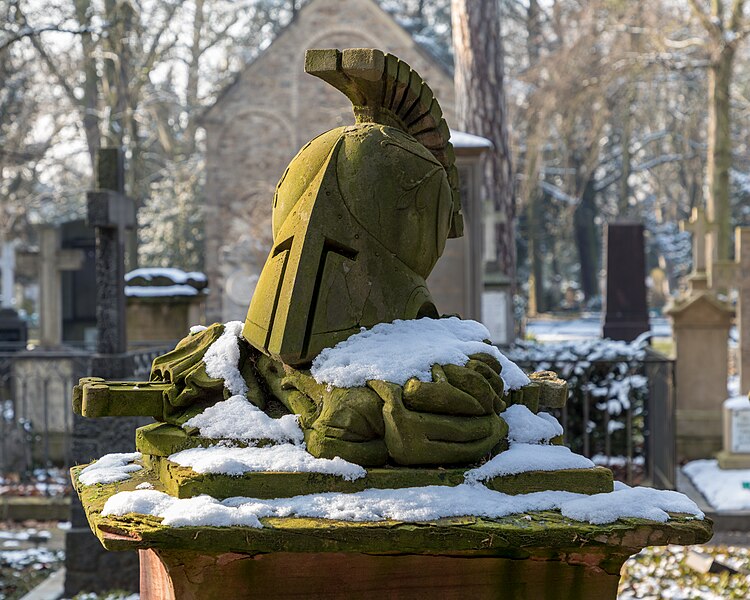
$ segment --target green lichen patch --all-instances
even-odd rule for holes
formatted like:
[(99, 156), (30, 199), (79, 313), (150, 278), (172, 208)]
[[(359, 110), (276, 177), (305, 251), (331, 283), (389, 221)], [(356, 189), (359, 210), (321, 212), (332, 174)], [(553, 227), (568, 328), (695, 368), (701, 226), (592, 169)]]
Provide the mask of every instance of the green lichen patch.
[(572, 469), (553, 471), (532, 471), (513, 475), (497, 476), (482, 483), (491, 489), (508, 494), (524, 494), (541, 491), (550, 490), (568, 491), (572, 492), (592, 495), (593, 494), (611, 492), (613, 488), (613, 476), (611, 470), (601, 467), (589, 469)]
[[(236, 496), (242, 496), (266, 499), (287, 497), (324, 492), (356, 492), (371, 488), (392, 489), (433, 485), (454, 486), (464, 483), (465, 468), (415, 468), (393, 467), (369, 469), (365, 477), (350, 482), (336, 475), (302, 472), (250, 472), (240, 476), (217, 474), (201, 474), (163, 458), (154, 459), (155, 467), (166, 490), (175, 497), (186, 498), (207, 494), (220, 499)], [(575, 469), (556, 471), (537, 471), (494, 477), (483, 483), (488, 488), (508, 494), (523, 494), (547, 490), (560, 490), (588, 494), (593, 494), (613, 491), (613, 480), (611, 470), (600, 467), (592, 469)]]

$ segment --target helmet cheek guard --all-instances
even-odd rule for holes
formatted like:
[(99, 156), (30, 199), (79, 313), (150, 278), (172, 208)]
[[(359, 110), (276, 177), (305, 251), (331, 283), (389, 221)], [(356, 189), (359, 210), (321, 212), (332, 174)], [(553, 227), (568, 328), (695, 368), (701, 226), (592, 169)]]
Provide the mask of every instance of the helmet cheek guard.
[[(328, 131), (304, 146), (289, 165), (276, 189), (273, 212), (274, 244), (259, 279), (242, 332), (245, 339), (264, 352), (292, 366), (308, 363), (323, 349), (334, 345), (365, 327), (395, 320), (438, 315), (425, 281), (443, 251), (447, 237), (460, 235), (461, 225), (455, 171), (446, 125), (431, 91), (409, 67), (391, 55), (371, 50), (312, 50), (306, 57), (306, 70), (341, 89), (353, 102), (358, 124)], [(409, 82), (399, 88), (399, 81)]]

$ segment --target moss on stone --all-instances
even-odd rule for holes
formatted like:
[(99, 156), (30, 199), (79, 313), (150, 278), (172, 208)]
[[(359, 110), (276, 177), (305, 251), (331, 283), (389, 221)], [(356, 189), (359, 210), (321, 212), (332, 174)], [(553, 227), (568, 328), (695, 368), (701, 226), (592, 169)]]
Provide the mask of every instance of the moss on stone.
[(243, 527), (195, 527), (173, 528), (162, 526), (159, 518), (142, 515), (129, 515), (122, 517), (101, 517), (101, 511), (107, 499), (118, 491), (131, 490), (144, 481), (152, 483), (156, 489), (164, 489), (155, 473), (148, 469), (136, 472), (129, 481), (105, 485), (81, 486), (77, 476), (83, 466), (71, 469), (74, 485), (81, 499), (92, 529), (108, 550), (129, 550), (154, 547), (210, 552), (234, 552), (252, 554), (275, 552), (359, 552), (377, 554), (436, 554), (458, 556), (501, 556), (515, 558), (557, 559), (578, 553), (602, 552), (605, 556), (621, 557), (632, 554), (649, 545), (706, 543), (712, 535), (711, 522), (675, 515), (668, 523), (656, 523), (639, 519), (623, 519), (608, 525), (592, 525), (571, 520), (554, 511), (535, 512), (496, 519), (465, 517), (414, 523), (392, 521), (360, 523), (304, 518), (262, 518), (263, 529)]

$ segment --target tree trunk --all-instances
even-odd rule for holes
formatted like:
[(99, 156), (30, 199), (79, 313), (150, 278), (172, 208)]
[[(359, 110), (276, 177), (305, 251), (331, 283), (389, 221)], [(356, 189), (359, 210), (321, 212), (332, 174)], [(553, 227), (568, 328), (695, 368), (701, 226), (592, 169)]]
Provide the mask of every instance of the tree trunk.
[(730, 170), (732, 162), (731, 152), (730, 89), (735, 48), (731, 45), (724, 45), (709, 70), (708, 84), (709, 102), (707, 167), (708, 193), (706, 205), (708, 218), (717, 224), (715, 246), (710, 251), (714, 259), (727, 260), (730, 256)]
[[(94, 53), (95, 46), (90, 33), (82, 33), (80, 37), (83, 60), (83, 96), (80, 101), (80, 108), (92, 172), (95, 167), (95, 157), (101, 143), (100, 127), (98, 113), (98, 77)], [(75, 0), (75, 10), (77, 19), (82, 26), (89, 26), (91, 19), (91, 0)]]
[[(534, 315), (545, 311), (543, 256), (541, 246), (544, 220), (542, 210), (543, 193), (538, 186), (540, 162), (543, 162), (540, 155), (538, 131), (540, 120), (535, 118), (529, 118), (527, 130), (526, 175), (526, 199), (528, 230), (528, 252), (530, 264), (530, 271), (528, 315)], [(527, 12), (527, 55), (530, 67), (536, 64), (539, 58), (542, 37), (541, 28), (541, 12), (537, 0), (530, 0)]]
[(574, 224), (575, 238), (580, 264), (580, 280), (581, 288), (586, 300), (590, 300), (599, 294), (599, 288), (597, 278), (598, 239), (595, 221), (597, 211), (595, 201), (595, 181), (592, 175), (585, 185), (580, 202), (576, 208), (574, 215)]
[(459, 129), (490, 139), (494, 145), (485, 162), (486, 170), (484, 195), (495, 213), (496, 254), (486, 258), (515, 283), (515, 258), (516, 254), (514, 232), (515, 203), (508, 131), (508, 122), (504, 91), (504, 59), (500, 29), (500, 12), (497, 0), (452, 0), (451, 7), (455, 68), (456, 109), (458, 120), (456, 124)]

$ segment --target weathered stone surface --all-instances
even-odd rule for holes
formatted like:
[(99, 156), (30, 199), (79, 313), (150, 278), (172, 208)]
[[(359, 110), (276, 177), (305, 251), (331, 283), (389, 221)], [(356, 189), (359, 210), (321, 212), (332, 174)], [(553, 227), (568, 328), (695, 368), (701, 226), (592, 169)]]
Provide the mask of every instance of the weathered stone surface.
[[(411, 379), (403, 386), (371, 381), (368, 387), (342, 389), (316, 383), (308, 371), (290, 367), (261, 354), (243, 340), (238, 340), (241, 348), (239, 368), (248, 386), (247, 398), (262, 410), (272, 396), (287, 412), (299, 415), (308, 451), (315, 456), (326, 458), (340, 457), (363, 466), (381, 466), (390, 461), (400, 465), (438, 465), (469, 464), (504, 449), (508, 426), (498, 415), (505, 407), (501, 367), (497, 360), (486, 354), (474, 354), (466, 365), (434, 365), (432, 383)], [(90, 416), (141, 414), (180, 425), (209, 405), (228, 396), (222, 380), (207, 377), (202, 359), (207, 349), (223, 332), (224, 326), (216, 323), (204, 331), (190, 335), (179, 343), (175, 350), (155, 360), (151, 382), (106, 382), (97, 378), (83, 379), (74, 392), (74, 410)], [(144, 449), (152, 447), (157, 455), (167, 455), (156, 446), (179, 444), (182, 448), (206, 444), (202, 440), (184, 441), (174, 430), (150, 429), (139, 434), (139, 443)], [(541, 384), (535, 383), (511, 394), (511, 401), (525, 401), (536, 412)]]
[[(466, 468), (418, 468), (392, 467), (368, 469), (366, 477), (347, 482), (339, 476), (317, 473), (258, 472), (235, 476), (216, 474), (200, 474), (187, 467), (182, 467), (163, 457), (151, 459), (151, 464), (165, 491), (174, 497), (187, 498), (206, 493), (220, 499), (236, 496), (264, 498), (291, 497), (298, 495), (331, 491), (350, 493), (372, 488), (379, 489), (395, 489), (434, 485), (454, 486), (464, 483)], [(589, 494), (611, 492), (613, 485), (611, 470), (599, 467), (591, 469), (575, 469), (559, 471), (533, 471), (512, 475), (494, 477), (483, 483), (488, 488), (511, 495), (548, 490), (558, 490)]]
[(419, 554), (459, 554), (467, 556), (503, 556), (511, 558), (527, 558), (531, 556), (554, 558), (572, 549), (595, 548), (631, 554), (648, 545), (705, 543), (712, 535), (710, 522), (675, 516), (665, 524), (637, 519), (621, 519), (614, 523), (599, 526), (571, 520), (552, 510), (494, 519), (467, 517), (443, 519), (416, 524), (393, 521), (371, 522), (351, 522), (301, 518), (262, 518), (263, 528), (233, 527), (163, 527), (158, 518), (135, 515), (120, 517), (101, 517), (101, 510), (108, 497), (120, 491), (131, 490), (144, 481), (154, 483), (156, 489), (163, 489), (161, 482), (147, 469), (135, 473), (129, 481), (106, 485), (81, 486), (76, 476), (80, 468), (74, 468), (72, 472), (74, 483), (83, 500), (91, 526), (105, 547), (111, 550), (125, 550), (154, 547), (181, 549), (188, 548), (197, 552), (224, 552), (230, 548), (236, 552), (250, 554), (273, 552), (349, 552)]

